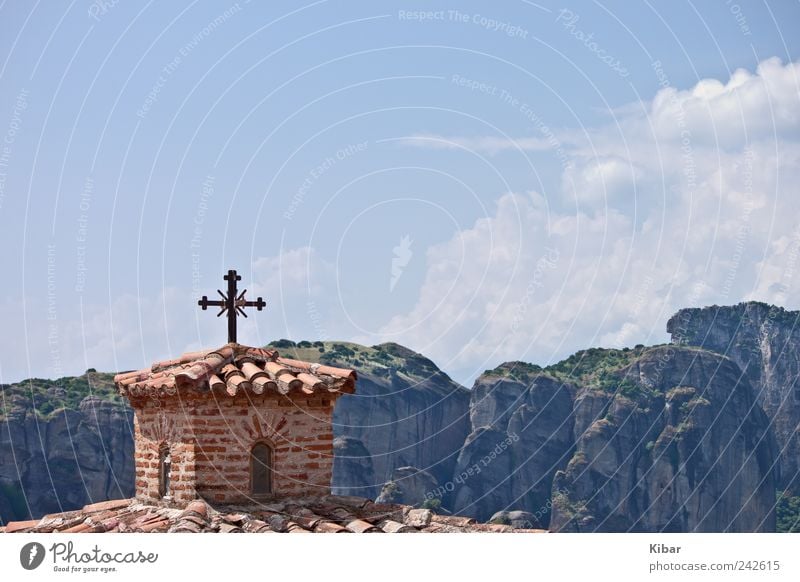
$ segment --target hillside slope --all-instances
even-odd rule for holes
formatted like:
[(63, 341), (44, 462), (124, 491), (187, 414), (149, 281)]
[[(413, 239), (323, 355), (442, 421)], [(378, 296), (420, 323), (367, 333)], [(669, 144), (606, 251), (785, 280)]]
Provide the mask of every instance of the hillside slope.
[(129, 497), (133, 494), (134, 469), (133, 462), (133, 414), (116, 393), (111, 374), (89, 372), (81, 376), (51, 380), (33, 379), (0, 387), (0, 520), (24, 519), (46, 513), (80, 507), (92, 502)]
[[(342, 494), (376, 497), (385, 483), (394, 479), (397, 469), (410, 467), (427, 472), (439, 481), (447, 480), (452, 473), (458, 452), (468, 432), (469, 391), (452, 380), (429, 359), (398, 344), (389, 343), (368, 347), (357, 344), (340, 342), (290, 342), (283, 340), (270, 344), (286, 355), (303, 360), (356, 369), (359, 375), (357, 394), (343, 396), (337, 403), (334, 416), (334, 427), (336, 455), (333, 480), (334, 492)], [(395, 501), (415, 504), (423, 501), (421, 496), (409, 492), (405, 497), (394, 497)]]
[[(682, 311), (670, 320), (669, 328), (677, 345), (617, 349), (587, 348), (548, 368), (512, 361), (484, 373), (470, 391), (452, 380), (424, 356), (392, 343), (369, 347), (345, 342), (272, 342), (283, 356), (355, 369), (359, 376), (357, 393), (340, 398), (334, 416), (335, 454), (332, 492), (412, 505), (523, 527), (547, 527), (560, 531), (770, 531), (800, 529), (798, 497), (775, 493), (790, 484), (797, 467), (794, 400), (798, 366), (795, 320), (790, 312), (776, 312), (758, 305)], [(76, 378), (28, 381), (0, 387), (0, 520), (21, 519), (105, 499), (130, 497), (133, 487), (131, 411), (115, 392), (110, 375), (92, 372)]]
[(780, 453), (779, 468), (779, 486), (800, 496), (800, 391), (800, 313), (757, 302), (749, 302), (731, 306), (684, 309), (675, 314), (668, 322), (667, 328), (675, 344), (699, 346), (730, 357), (744, 371), (755, 390), (758, 401), (770, 418)]

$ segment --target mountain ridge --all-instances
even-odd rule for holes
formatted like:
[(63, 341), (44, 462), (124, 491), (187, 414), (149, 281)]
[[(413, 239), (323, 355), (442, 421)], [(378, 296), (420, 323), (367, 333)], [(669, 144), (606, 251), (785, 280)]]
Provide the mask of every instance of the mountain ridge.
[[(674, 343), (626, 348), (588, 348), (546, 367), (520, 361), (503, 363), (483, 373), (470, 388), (460, 385), (422, 354), (392, 342), (368, 346), (342, 341), (275, 341), (270, 344), (284, 356), (356, 369), (359, 375), (358, 393), (341, 398), (334, 417), (335, 455), (332, 492), (376, 498), (501, 522), (510, 515), (560, 531), (772, 531), (798, 529), (798, 492), (764, 460), (783, 458), (770, 448), (787, 407), (769, 407), (763, 398), (762, 365), (785, 376), (764, 376), (775, 385), (794, 372), (794, 354), (787, 372), (773, 359), (745, 360), (734, 339), (751, 341), (756, 333), (752, 327), (767, 320), (775, 338), (793, 337), (792, 313), (760, 303), (677, 311), (668, 325)], [(116, 394), (109, 375), (90, 371), (79, 377), (50, 380), (33, 379), (0, 387), (3, 397), (1, 446), (6, 451), (0, 471), (0, 520), (19, 519), (73, 505), (131, 495), (133, 479), (124, 459), (132, 456), (131, 412)], [(715, 441), (745, 442), (737, 453), (752, 460), (742, 477), (703, 460), (721, 456)], [(724, 482), (736, 490), (707, 515), (704, 509)], [(708, 430), (709, 440), (696, 430), (712, 417), (725, 420)], [(47, 477), (52, 465), (64, 475), (57, 485)], [(64, 434), (81, 445), (73, 451), (64, 441)], [(681, 495), (664, 493), (669, 486), (681, 489)], [(755, 496), (749, 506), (741, 500)]]

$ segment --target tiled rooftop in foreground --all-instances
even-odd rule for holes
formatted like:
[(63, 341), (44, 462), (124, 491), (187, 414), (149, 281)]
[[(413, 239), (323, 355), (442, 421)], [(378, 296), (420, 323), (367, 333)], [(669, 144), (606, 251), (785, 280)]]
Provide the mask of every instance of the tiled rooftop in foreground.
[(149, 368), (117, 374), (114, 379), (119, 392), (128, 399), (134, 411), (136, 499), (179, 509), (198, 497), (214, 503), (242, 503), (272, 495), (300, 497), (330, 494), (334, 439), (332, 421), (334, 406), (338, 397), (355, 393), (357, 374), (352, 370), (282, 357), (274, 350), (230, 342), (217, 349), (188, 353), (173, 359), (155, 362)]
[(438, 515), (429, 510), (393, 504), (380, 504), (358, 497), (329, 495), (315, 498), (289, 499), (250, 506), (211, 506), (202, 500), (194, 500), (184, 509), (158, 507), (141, 503), (133, 499), (114, 500), (88, 505), (79, 510), (47, 515), (39, 520), (8, 523), (0, 532), (13, 533), (58, 533), (148, 532), (223, 533), (434, 533), (485, 532), (508, 533), (543, 533), (547, 530), (516, 529), (508, 525), (476, 523), (473, 518)]
[(239, 393), (293, 395), (310, 395), (332, 393), (353, 393), (357, 374), (352, 370), (301, 361), (282, 357), (274, 350), (229, 343), (218, 349), (186, 353), (178, 358), (157, 362), (145, 369), (117, 374), (114, 379), (123, 395), (133, 398), (147, 396), (175, 396), (184, 391), (212, 392), (216, 394), (235, 396)]

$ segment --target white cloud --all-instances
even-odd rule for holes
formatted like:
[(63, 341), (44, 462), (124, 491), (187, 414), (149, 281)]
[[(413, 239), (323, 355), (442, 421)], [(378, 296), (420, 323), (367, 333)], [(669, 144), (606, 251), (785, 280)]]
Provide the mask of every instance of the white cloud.
[(253, 277), (256, 282), (258, 291), (272, 295), (278, 294), (299, 295), (315, 295), (324, 290), (324, 284), (334, 273), (333, 265), (323, 260), (315, 250), (308, 246), (286, 250), (274, 256), (257, 258), (253, 264)]
[[(569, 146), (570, 163), (562, 176), (562, 200), (572, 203), (548, 208), (539, 194), (504, 195), (492, 215), (428, 251), (428, 272), (413, 310), (392, 319), (384, 330), (387, 336), (406, 329), (395, 339), (429, 355), (459, 377), (470, 377), (504, 360), (523, 359), (540, 363), (552, 362), (576, 350), (596, 345), (618, 346), (666, 341), (665, 320), (680, 307), (755, 299), (777, 302), (791, 308), (800, 307), (793, 299), (800, 288), (800, 231), (796, 225), (800, 166), (798, 66), (771, 59), (761, 63), (755, 74), (737, 70), (727, 82), (705, 79), (689, 90), (662, 89), (648, 106), (618, 109), (613, 125), (588, 129), (583, 135), (557, 136)], [(471, 146), (503, 151), (502, 142), (473, 138)], [(541, 269), (541, 260), (550, 253), (559, 259)], [(459, 256), (472, 258), (462, 266)], [(424, 317), (426, 325), (414, 327)]]
[(641, 179), (641, 173), (633, 162), (618, 156), (600, 156), (592, 158), (577, 160), (564, 171), (562, 187), (566, 198), (574, 201), (578, 204), (601, 205), (622, 197), (630, 200), (635, 196), (637, 180)]
[(680, 139), (682, 126), (675, 121), (685, 116), (685, 123), (695, 140), (700, 139), (724, 147), (738, 147), (745, 138), (752, 140), (777, 135), (795, 134), (800, 127), (800, 109), (797, 105), (800, 88), (800, 63), (783, 64), (776, 57), (760, 62), (755, 75), (741, 69), (734, 72), (726, 84), (714, 79), (701, 80), (690, 90), (680, 91), (671, 87), (660, 90), (652, 102), (650, 114), (660, 138)]
[(553, 145), (547, 139), (534, 137), (511, 138), (495, 136), (483, 136), (467, 137), (463, 136), (447, 137), (435, 134), (417, 134), (403, 138), (400, 142), (412, 146), (431, 149), (448, 150), (462, 149), (493, 155), (507, 151), (547, 151), (552, 149)]
[(339, 339), (330, 335), (334, 331), (333, 314), (336, 310), (336, 270), (333, 264), (325, 260), (312, 247), (305, 246), (286, 250), (274, 256), (257, 259), (253, 265), (253, 276), (255, 281), (254, 294), (263, 295), (267, 303), (266, 313), (258, 316), (258, 324), (251, 327), (251, 334), (244, 337), (246, 341), (254, 345), (266, 343), (279, 337), (294, 339)]
[[(555, 136), (569, 158), (556, 194), (521, 193), (501, 195), (492, 213), (426, 251), (427, 270), (414, 307), (388, 321), (379, 334), (363, 341), (395, 340), (428, 355), (461, 380), (505, 360), (520, 359), (542, 363), (553, 362), (580, 348), (664, 341), (666, 320), (678, 307), (759, 299), (796, 308), (800, 279), (800, 232), (797, 221), (800, 156), (798, 66), (769, 59), (754, 74), (738, 71), (727, 81), (704, 80), (688, 90), (661, 89), (650, 103), (616, 109), (614, 124)], [(167, 289), (157, 297), (118, 296), (111, 305), (85, 305), (83, 318), (59, 297), (57, 358), (52, 353), (45, 305), (29, 301), (27, 340), (11, 342), (2, 355), (2, 382), (44, 372), (71, 374), (92, 366), (102, 369), (132, 368), (194, 348), (225, 342), (225, 323), (198, 309), (189, 290)], [(278, 337), (340, 339), (349, 335), (336, 285), (337, 269), (308, 246), (253, 260), (251, 297), (261, 295), (269, 302), (265, 312), (241, 322), (240, 340), (257, 345)], [(419, 136), (412, 143), (442, 148), (468, 148), (498, 154), (511, 150), (549, 150), (553, 140)], [(0, 319), (10, 329), (23, 329), (18, 301), (0, 303)], [(681, 123), (689, 136), (688, 148), (680, 134)]]

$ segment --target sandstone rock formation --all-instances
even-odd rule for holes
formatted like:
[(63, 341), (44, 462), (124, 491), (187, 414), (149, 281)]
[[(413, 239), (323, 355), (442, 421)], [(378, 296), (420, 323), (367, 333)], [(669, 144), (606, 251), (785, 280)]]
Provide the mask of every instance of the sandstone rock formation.
[[(0, 520), (21, 519), (40, 516), (45, 513), (70, 509), (94, 502), (132, 496), (134, 473), (133, 464), (132, 411), (120, 401), (109, 398), (109, 379), (102, 375), (93, 373), (68, 380), (78, 387), (68, 393), (54, 381), (33, 380), (19, 385), (3, 386), (6, 406), (0, 419)], [(97, 395), (81, 396), (93, 390)]]
[(415, 467), (402, 467), (395, 470), (390, 481), (384, 485), (376, 502), (381, 503), (397, 503), (407, 505), (424, 505), (426, 500), (433, 498), (431, 493), (437, 490), (439, 485), (436, 479), (426, 471), (422, 471)]
[(490, 519), (488, 523), (507, 525), (517, 528), (533, 529), (537, 529), (541, 527), (536, 515), (529, 512), (516, 510), (514, 511), (503, 511), (495, 513)]
[[(395, 343), (370, 347), (334, 342), (274, 342), (283, 356), (356, 369), (359, 376), (357, 394), (342, 396), (335, 409), (333, 493), (397, 501), (435, 511), (439, 532), (461, 527), (450, 514), (495, 521), (496, 527), (547, 527), (559, 531), (774, 531), (775, 488), (791, 483), (798, 462), (796, 384), (799, 364), (793, 314), (754, 305), (688, 311), (668, 324), (676, 342), (707, 347), (730, 357), (691, 347), (671, 346), (584, 350), (548, 368), (513, 361), (483, 374), (469, 391), (450, 379), (428, 359)], [(0, 521), (80, 507), (90, 502), (130, 496), (133, 491), (131, 412), (109, 388), (110, 376), (94, 373), (55, 381), (33, 380), (0, 388), (5, 404), (0, 421)], [(779, 481), (775, 472), (781, 447)]]
[(557, 473), (553, 483), (553, 508), (550, 529), (558, 531), (775, 531), (775, 483), (773, 467), (776, 451), (767, 416), (759, 406), (751, 383), (734, 362), (720, 355), (702, 350), (668, 346), (648, 349), (629, 364), (611, 375), (613, 390), (598, 386), (584, 386), (576, 400), (582, 411), (575, 427), (586, 427), (580, 435), (576, 430), (576, 451), (565, 470)]
[(537, 520), (546, 525), (549, 518), (549, 504), (551, 484), (556, 470), (566, 465), (573, 444), (572, 393), (575, 387), (544, 373), (539, 367), (512, 361), (484, 374), (476, 382), (472, 391), (470, 405), (471, 432), (464, 442), (451, 481), (454, 489), (445, 495), (445, 506), (458, 513), (486, 520), (500, 509), (522, 508), (537, 513)]
[[(337, 403), (334, 415), (334, 432), (337, 437), (343, 436), (360, 441), (370, 455), (374, 479), (370, 484), (378, 489), (391, 480), (396, 469), (411, 466), (430, 473), (440, 483), (451, 477), (459, 450), (469, 430), (469, 391), (452, 380), (424, 356), (396, 344), (382, 344), (374, 347), (328, 342), (308, 348), (298, 347), (282, 351), (308, 361), (320, 361), (331, 365), (348, 366), (358, 371), (358, 388), (356, 394), (343, 396)], [(344, 463), (334, 477), (334, 487), (342, 494), (363, 495), (364, 477), (347, 472)]]
[(758, 401), (770, 418), (779, 449), (779, 486), (800, 495), (800, 313), (757, 302), (751, 302), (730, 306), (680, 310), (670, 319), (667, 327), (674, 343), (702, 347), (730, 357), (746, 374), (756, 393)]
[(336, 495), (355, 495), (373, 499), (379, 494), (380, 489), (377, 485), (372, 464), (372, 457), (362, 442), (356, 438), (344, 436), (337, 436), (334, 440), (334, 460), (332, 482), (332, 492)]

